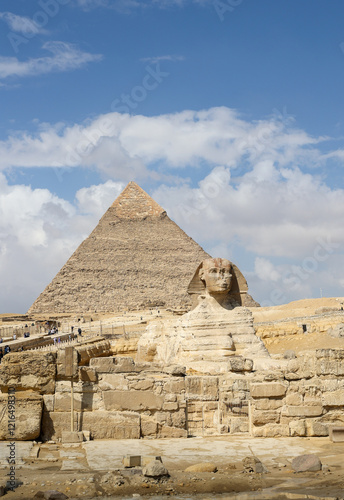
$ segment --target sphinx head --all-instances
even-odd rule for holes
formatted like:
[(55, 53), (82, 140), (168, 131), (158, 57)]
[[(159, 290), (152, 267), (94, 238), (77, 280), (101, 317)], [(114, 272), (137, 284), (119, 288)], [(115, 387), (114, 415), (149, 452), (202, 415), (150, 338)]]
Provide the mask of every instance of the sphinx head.
[(199, 271), (199, 278), (203, 283), (206, 289), (209, 294), (226, 294), (230, 291), (232, 282), (233, 274), (232, 267), (232, 263), (226, 259), (216, 258), (214, 259), (207, 259), (202, 262)]

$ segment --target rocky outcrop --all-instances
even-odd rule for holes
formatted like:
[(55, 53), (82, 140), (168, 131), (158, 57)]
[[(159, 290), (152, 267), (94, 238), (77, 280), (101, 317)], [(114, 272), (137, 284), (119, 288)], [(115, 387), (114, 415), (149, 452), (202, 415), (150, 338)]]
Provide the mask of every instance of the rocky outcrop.
[(0, 440), (18, 441), (31, 440), (38, 438), (40, 436), (43, 401), (43, 397), (35, 393), (28, 392), (14, 392), (10, 399), (8, 394), (0, 394)]
[(36, 391), (42, 394), (53, 394), (55, 389), (56, 367), (56, 354), (51, 352), (45, 353), (28, 351), (26, 352), (11, 353), (3, 357), (0, 372), (0, 387), (2, 392), (7, 391), (7, 387), (13, 387), (16, 391), (27, 390), (31, 390)]

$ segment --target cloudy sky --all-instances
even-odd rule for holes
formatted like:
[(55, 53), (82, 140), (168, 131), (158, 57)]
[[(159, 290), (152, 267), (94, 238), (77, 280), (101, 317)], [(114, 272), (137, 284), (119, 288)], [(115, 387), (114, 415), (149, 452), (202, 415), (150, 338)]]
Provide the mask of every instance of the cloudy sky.
[(275, 305), (303, 298), (344, 296), (344, 189), (343, 176), (344, 154), (344, 3), (340, 0), (155, 0), (39, 0), (34, 2), (2, 0), (0, 10), (0, 313), (26, 311), (130, 180), (134, 180), (168, 211), (169, 216), (212, 255), (230, 258), (247, 277), (251, 294), (263, 305)]

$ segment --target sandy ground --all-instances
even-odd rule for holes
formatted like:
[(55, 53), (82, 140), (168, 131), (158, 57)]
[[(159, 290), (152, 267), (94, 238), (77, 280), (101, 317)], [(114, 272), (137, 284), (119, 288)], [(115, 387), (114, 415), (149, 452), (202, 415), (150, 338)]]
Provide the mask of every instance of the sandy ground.
[[(327, 438), (253, 438), (238, 435), (234, 436), (179, 439), (147, 440), (110, 440), (90, 441), (79, 445), (45, 444), (41, 446), (38, 458), (32, 458), (34, 449), (32, 443), (17, 443), (16, 452), (17, 461), (16, 478), (25, 483), (14, 491), (6, 494), (5, 499), (31, 499), (39, 491), (56, 489), (64, 493), (70, 498), (83, 498), (114, 497), (118, 499), (159, 495), (175, 498), (194, 498), (198, 495), (203, 494), (200, 498), (214, 499), (217, 494), (223, 494), (223, 498), (234, 498), (239, 500), (262, 499), (344, 498), (344, 443), (333, 443)], [(146, 456), (161, 456), (164, 465), (170, 473), (170, 477), (160, 480), (145, 478), (140, 468), (124, 469), (122, 459), (126, 454)], [(319, 472), (293, 473), (290, 460), (304, 453), (314, 453), (322, 460), (323, 470)], [(254, 456), (260, 459), (268, 470), (267, 474), (244, 473), (242, 459)], [(184, 472), (187, 466), (210, 461), (217, 466), (218, 472)], [(6, 443), (2, 442), (0, 449), (0, 477), (5, 477), (8, 472)]]

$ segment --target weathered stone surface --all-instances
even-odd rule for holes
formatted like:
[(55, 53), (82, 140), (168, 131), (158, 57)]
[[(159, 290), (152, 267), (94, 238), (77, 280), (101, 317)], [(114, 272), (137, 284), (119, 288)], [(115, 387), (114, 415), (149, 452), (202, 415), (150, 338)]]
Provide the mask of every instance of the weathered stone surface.
[(292, 467), (295, 472), (314, 472), (318, 471), (322, 469), (322, 465), (320, 460), (316, 455), (312, 454), (306, 454), (294, 458), (292, 461)]
[[(92, 411), (97, 410), (101, 408), (101, 401), (99, 395), (94, 393), (75, 393), (73, 398), (74, 402), (74, 411)], [(63, 412), (70, 411), (71, 407), (71, 398), (70, 394), (64, 393), (56, 393), (55, 395), (54, 412)]]
[(186, 438), (187, 436), (187, 431), (184, 429), (173, 427), (167, 426), (163, 426), (159, 429), (158, 436), (160, 438)]
[[(0, 440), (19, 441), (32, 440), (38, 438), (40, 434), (43, 403), (42, 396), (32, 392), (27, 391), (21, 393), (19, 392), (15, 394), (15, 401), (11, 398), (9, 401), (7, 394), (0, 394), (0, 416), (4, 416), (0, 421)], [(14, 421), (14, 426), (10, 424)], [(13, 436), (10, 432), (14, 432)]]
[(163, 408), (164, 398), (148, 391), (104, 391), (103, 394), (104, 405), (106, 410), (129, 410), (133, 411), (152, 410), (158, 410)]
[(323, 410), (322, 406), (288, 406), (286, 410), (286, 415), (294, 417), (304, 417), (321, 416), (323, 412)]
[[(83, 413), (82, 418), (76, 411), (74, 417), (74, 428), (80, 431), (85, 430), (90, 431), (92, 439), (140, 439), (140, 415), (132, 412), (118, 412), (94, 411)], [(62, 431), (70, 429), (70, 412), (53, 412), (49, 413), (44, 412), (42, 423), (42, 432), (44, 440), (56, 440), (62, 437)], [(80, 423), (82, 428), (77, 428)]]
[(217, 472), (218, 468), (217, 467), (214, 463), (208, 462), (205, 462), (196, 464), (190, 466), (185, 469), (185, 472), (195, 472), (193, 473), (202, 472), (208, 472), (213, 473)]
[(185, 385), (186, 393), (189, 399), (213, 400), (217, 400), (219, 392), (218, 386), (219, 382), (218, 377), (204, 377), (188, 376), (185, 380)]
[(328, 436), (329, 434), (329, 429), (327, 425), (319, 422), (316, 422), (312, 419), (308, 419), (310, 420), (306, 420), (306, 426), (307, 436), (313, 437), (314, 436)]
[(90, 367), (94, 368), (97, 373), (128, 373), (133, 372), (140, 371), (134, 362), (132, 358), (121, 357), (112, 357), (92, 358), (90, 361)]
[(231, 418), (229, 422), (229, 430), (231, 434), (241, 433), (245, 433), (249, 432), (249, 425), (248, 418), (241, 417), (237, 417), (235, 418)]
[(304, 420), (294, 420), (289, 423), (290, 431), (290, 435), (291, 437), (300, 436), (306, 436), (306, 425)]
[(344, 389), (340, 389), (332, 392), (322, 394), (322, 401), (324, 406), (343, 406), (344, 404)]
[(81, 381), (92, 382), (96, 383), (97, 381), (97, 374), (95, 370), (89, 367), (80, 367), (79, 372), (79, 378)]
[(4, 357), (1, 364), (0, 377), (0, 387), (3, 392), (9, 387), (13, 387), (18, 391), (30, 389), (44, 394), (54, 393), (55, 387), (56, 363), (56, 357), (54, 353), (39, 353), (31, 351), (23, 351), (25, 352), (11, 353)]
[(289, 406), (300, 406), (303, 402), (303, 398), (301, 394), (299, 393), (291, 393), (286, 396), (285, 404)]
[(141, 415), (141, 436), (144, 437), (156, 437), (158, 429), (158, 425), (156, 419), (153, 417), (145, 415)]
[(149, 462), (143, 470), (143, 475), (149, 477), (157, 478), (165, 476), (169, 476), (169, 472), (168, 471), (159, 460), (154, 460), (150, 462)]
[(99, 383), (98, 385), (100, 390), (104, 391), (111, 390), (117, 390), (124, 391), (129, 389), (129, 385), (128, 381), (123, 375), (119, 374), (105, 373), (107, 374), (102, 374), (100, 377)]
[(344, 349), (319, 349), (315, 351), (317, 360), (316, 365), (316, 371), (317, 375), (344, 375)]
[(257, 427), (253, 427), (253, 436), (256, 437), (284, 437), (289, 436), (289, 425), (285, 424), (269, 424), (263, 426)]
[(283, 399), (279, 399), (259, 398), (254, 401), (254, 408), (257, 410), (275, 410), (281, 408), (283, 405)]
[(287, 388), (284, 384), (271, 382), (272, 383), (265, 383), (251, 384), (250, 389), (251, 396), (254, 398), (272, 398), (283, 397), (286, 393)]
[(259, 411), (255, 410), (253, 413), (252, 421), (254, 425), (258, 426), (260, 425), (264, 425), (270, 423), (278, 423), (280, 419), (280, 413), (277, 411)]
[(48, 313), (52, 311), (78, 312), (83, 311), (112, 311), (116, 309), (134, 309), (158, 305), (175, 308), (179, 308), (181, 304), (189, 304), (190, 300), (186, 291), (198, 263), (209, 256), (204, 250), (181, 230), (158, 204), (134, 182), (130, 182), (124, 190), (107, 211), (89, 237), (82, 243), (63, 267), (30, 308), (30, 313)]
[(332, 328), (330, 328), (327, 330), (327, 334), (335, 338), (340, 338), (344, 337), (344, 325), (343, 323), (339, 323)]

